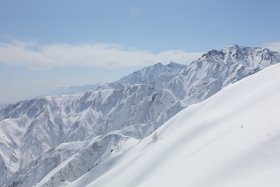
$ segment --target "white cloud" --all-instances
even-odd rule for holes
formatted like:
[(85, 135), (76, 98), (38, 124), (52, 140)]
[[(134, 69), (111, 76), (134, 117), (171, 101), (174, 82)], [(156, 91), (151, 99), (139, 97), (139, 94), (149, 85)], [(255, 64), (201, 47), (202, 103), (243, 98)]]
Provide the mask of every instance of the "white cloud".
[(193, 61), (200, 57), (202, 53), (200, 52), (186, 52), (182, 50), (171, 50), (154, 53), (147, 51), (126, 49), (120, 45), (112, 44), (64, 44), (56, 44), (42, 45), (35, 42), (25, 42), (13, 41), (11, 42), (0, 43), (0, 63), (2, 64), (26, 66), (32, 68), (51, 68), (57, 66), (92, 66), (106, 68), (136, 67), (151, 65), (158, 62), (167, 63), (171, 62), (186, 63)]
[(280, 52), (280, 42), (275, 42), (271, 43), (268, 43), (263, 46), (274, 51)]

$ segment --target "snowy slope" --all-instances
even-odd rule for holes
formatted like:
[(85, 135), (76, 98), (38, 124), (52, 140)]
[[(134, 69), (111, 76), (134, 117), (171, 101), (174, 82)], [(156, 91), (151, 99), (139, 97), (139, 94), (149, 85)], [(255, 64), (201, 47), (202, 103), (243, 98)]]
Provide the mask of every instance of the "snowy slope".
[[(192, 104), (201, 102), (219, 91), (226, 86), (280, 61), (280, 54), (263, 48), (254, 48), (235, 46), (230, 46), (220, 50), (213, 50), (207, 53), (197, 60), (188, 65), (183, 65), (172, 63), (165, 65), (159, 63), (142, 69), (127, 76), (118, 81), (106, 84), (99, 84), (93, 91), (69, 95), (41, 97), (6, 106), (0, 109), (0, 186), (30, 186), (36, 184), (40, 186), (46, 185), (50, 186), (62, 184), (66, 181), (74, 181), (89, 171), (98, 168), (101, 163), (106, 162), (112, 155), (121, 153), (142, 139), (150, 134), (178, 112)], [(93, 159), (92, 154), (97, 154)], [(120, 147), (124, 147), (123, 151)]]
[[(67, 186), (110, 187), (150, 187), (155, 186), (168, 187), (173, 186), (206, 187), (278, 187), (280, 183), (280, 128), (279, 124), (280, 118), (279, 114), (280, 108), (280, 65), (276, 65), (227, 87), (214, 96), (199, 104), (193, 105), (176, 115), (157, 130), (117, 160), (112, 159), (100, 165), (98, 169), (91, 171), (76, 181), (68, 184)], [(106, 169), (109, 162), (114, 168)]]

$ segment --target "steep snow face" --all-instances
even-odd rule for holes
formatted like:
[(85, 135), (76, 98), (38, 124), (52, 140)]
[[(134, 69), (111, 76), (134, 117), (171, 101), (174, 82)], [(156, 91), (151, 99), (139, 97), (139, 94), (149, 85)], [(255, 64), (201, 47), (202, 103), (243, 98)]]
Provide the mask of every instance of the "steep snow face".
[[(200, 102), (208, 98), (229, 84), (233, 83), (270, 65), (280, 62), (280, 55), (267, 49), (232, 46), (219, 51), (215, 50), (209, 52), (196, 61), (188, 65), (181, 65), (174, 63), (163, 65), (159, 63), (131, 74), (118, 81), (97, 86), (94, 91), (70, 95), (41, 97), (36, 99), (28, 100), (0, 108), (0, 167), (2, 172), (0, 176), (1, 186), (30, 186), (39, 182), (44, 178), (44, 182), (39, 184), (47, 184), (52, 185), (52, 181), (72, 181), (88, 171), (82, 168), (80, 173), (75, 175), (75, 170), (69, 170), (67, 175), (56, 175), (57, 172), (66, 173), (63, 171), (50, 172), (78, 152), (82, 152), (85, 146), (78, 146), (57, 157), (44, 157), (44, 154), (56, 155), (61, 144), (89, 141), (97, 137), (102, 137), (114, 132), (116, 134), (127, 139), (141, 139), (150, 134), (178, 112), (192, 104)], [(40, 170), (41, 174), (31, 180), (25, 180), (33, 174)], [(84, 163), (90, 167), (97, 167), (92, 160)], [(104, 141), (103, 147), (110, 147), (111, 143), (107, 146), (108, 141)], [(116, 138), (115, 141), (124, 142), (122, 138)], [(50, 163), (46, 167), (43, 162)], [(47, 173), (49, 177), (45, 178)], [(47, 162), (44, 159), (50, 160)]]
[[(265, 186), (276, 187), (280, 186), (280, 164), (279, 160), (280, 154), (280, 128), (279, 124), (280, 118), (279, 114), (280, 108), (280, 65), (275, 65), (261, 72), (246, 78), (224, 89), (212, 97), (198, 104), (189, 107), (173, 117), (152, 134), (143, 139), (141, 143), (135, 146), (119, 160), (109, 160), (99, 165), (99, 169), (91, 171), (77, 180), (67, 185), (73, 187), (83, 186), (92, 187), (113, 187), (117, 186), (128, 187), (148, 187), (155, 186), (168, 187), (172, 186), (219, 187), (261, 187)], [(110, 170), (106, 167), (108, 163), (114, 166)]]
[(182, 65), (172, 62), (167, 65), (164, 65), (160, 63), (158, 63), (153, 66), (145, 68), (142, 70), (133, 73), (123, 78), (116, 82), (124, 85), (145, 84), (153, 85), (157, 87), (164, 87), (175, 77), (179, 74), (181, 70), (187, 67), (186, 65)]
[(185, 102), (190, 104), (199, 102), (213, 95), (222, 88), (231, 83), (233, 83), (247, 76), (255, 73), (269, 66), (280, 62), (280, 54), (263, 48), (257, 48), (241, 47), (237, 45), (227, 47), (219, 51), (217, 50), (213, 50), (205, 54), (198, 60), (192, 63), (186, 68), (182, 71), (180, 76), (177, 81), (183, 80), (181, 88), (175, 84), (175, 89), (184, 89), (184, 93), (180, 95), (184, 97), (183, 99)]
[(62, 184), (66, 181), (72, 181), (80, 177), (93, 169), (109, 157), (115, 157), (120, 154), (131, 146), (136, 144), (139, 141), (133, 138), (115, 133), (112, 132), (106, 135), (93, 138), (89, 140), (71, 142), (67, 143), (63, 143), (58, 146), (54, 148), (49, 150), (42, 155), (35, 161), (29, 163), (19, 172), (17, 176), (17, 180), (12, 179), (8, 179), (14, 182), (8, 185), (25, 186), (31, 186), (35, 184), (37, 186), (58, 186)]

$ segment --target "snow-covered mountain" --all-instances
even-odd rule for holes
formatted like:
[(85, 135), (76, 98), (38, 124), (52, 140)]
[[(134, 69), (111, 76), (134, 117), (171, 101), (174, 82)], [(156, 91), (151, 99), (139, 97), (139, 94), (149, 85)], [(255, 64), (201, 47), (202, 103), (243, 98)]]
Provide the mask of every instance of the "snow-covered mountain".
[(205, 54), (199, 59), (187, 65), (172, 63), (165, 65), (159, 63), (133, 73), (115, 82), (98, 85), (94, 91), (69, 95), (43, 97), (24, 101), (3, 107), (0, 111), (0, 186), (31, 186), (37, 184), (37, 186), (57, 186), (68, 181), (72, 182), (91, 170), (97, 170), (100, 164), (106, 161), (113, 155), (120, 155), (134, 145), (153, 132), (165, 122), (180, 111), (192, 104), (203, 101), (216, 93), (226, 86), (269, 66), (280, 62), (280, 54), (263, 48), (256, 48), (242, 47), (235, 45), (219, 50), (213, 50)]
[(280, 108), (280, 63), (229, 86), (210, 98), (200, 103), (191, 106), (176, 115), (149, 136), (145, 138), (138, 144), (121, 156), (113, 153), (105, 162), (100, 164), (97, 169), (89, 172), (76, 181), (67, 184), (68, 187), (77, 187), (81, 186), (92, 187), (113, 187), (117, 186), (128, 187), (151, 187), (155, 186), (166, 187), (174, 186), (179, 187), (185, 186), (198, 187), (278, 187), (280, 183), (280, 147), (280, 128), (279, 124), (280, 118), (279, 114)]

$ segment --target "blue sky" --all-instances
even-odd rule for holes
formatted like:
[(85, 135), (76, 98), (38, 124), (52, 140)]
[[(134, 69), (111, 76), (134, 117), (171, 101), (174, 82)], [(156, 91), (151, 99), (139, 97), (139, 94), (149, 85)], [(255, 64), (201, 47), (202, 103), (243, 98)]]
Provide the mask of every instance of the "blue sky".
[(33, 96), (58, 87), (87, 84), (92, 84), (96, 82), (105, 82), (114, 80), (139, 68), (159, 62), (167, 63), (173, 61), (180, 63), (187, 63), (197, 58), (204, 52), (214, 48), (218, 49), (233, 44), (252, 46), (264, 46), (276, 50), (280, 50), (280, 26), (279, 22), (280, 12), (280, 1), (274, 0), (258, 1), (246, 0), (236, 0), (232, 1), (224, 0), (138, 0), (58, 0), (39, 1), (35, 0), (1, 0), (0, 5), (0, 103), (7, 103)]

